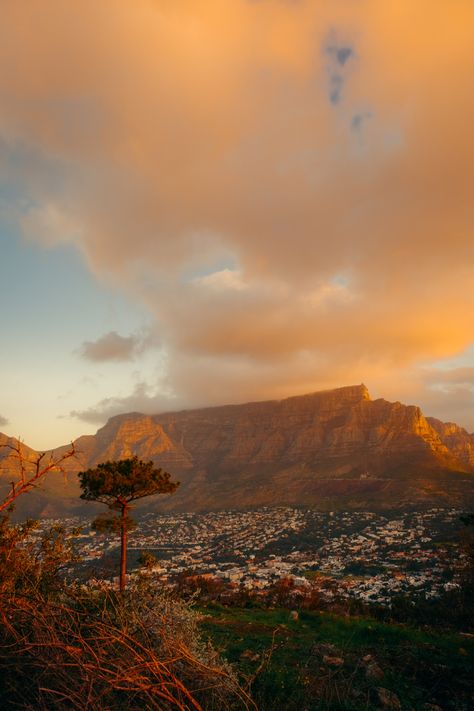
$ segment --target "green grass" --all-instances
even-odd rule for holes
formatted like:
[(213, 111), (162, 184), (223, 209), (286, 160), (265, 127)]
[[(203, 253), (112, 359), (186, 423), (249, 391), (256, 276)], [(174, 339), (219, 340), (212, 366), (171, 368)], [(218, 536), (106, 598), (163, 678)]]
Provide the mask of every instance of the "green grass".
[[(298, 622), (291, 620), (288, 609), (227, 608), (212, 604), (201, 611), (204, 616), (201, 627), (225, 657), (236, 666), (243, 682), (250, 683), (250, 689), (261, 711), (285, 710), (340, 709), (359, 711), (375, 707), (375, 686), (395, 691), (404, 709), (422, 710), (424, 703), (436, 703), (444, 710), (466, 711), (474, 707), (474, 693), (471, 681), (474, 677), (474, 640), (456, 635), (439, 634), (405, 626), (382, 623), (369, 618), (351, 618), (316, 612), (301, 612)], [(381, 679), (368, 679), (363, 657), (369, 654), (384, 673)], [(339, 666), (331, 665), (324, 657), (342, 657), (343, 663)], [(252, 679), (261, 664), (264, 668)], [(271, 658), (267, 659), (270, 648)]]

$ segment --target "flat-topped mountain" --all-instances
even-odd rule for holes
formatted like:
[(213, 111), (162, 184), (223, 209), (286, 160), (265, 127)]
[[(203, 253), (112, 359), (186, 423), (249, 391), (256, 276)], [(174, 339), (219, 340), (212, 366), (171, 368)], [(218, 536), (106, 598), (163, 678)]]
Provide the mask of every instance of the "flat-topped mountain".
[(52, 512), (59, 504), (69, 509), (78, 505), (78, 489), (75, 473), (103, 461), (137, 455), (143, 459), (151, 459), (182, 482), (178, 492), (171, 497), (157, 497), (146, 504), (161, 509), (199, 510), (287, 504), (321, 507), (403, 507), (430, 504), (464, 505), (474, 494), (474, 436), (456, 425), (425, 417), (419, 408), (381, 399), (372, 401), (364, 384), (278, 400), (198, 409), (150, 416), (137, 413), (124, 414), (112, 418), (93, 436), (80, 437), (75, 443), (79, 453), (76, 460), (68, 460), (68, 483), (64, 484), (57, 475), (51, 476), (43, 494), (52, 494), (46, 512)]

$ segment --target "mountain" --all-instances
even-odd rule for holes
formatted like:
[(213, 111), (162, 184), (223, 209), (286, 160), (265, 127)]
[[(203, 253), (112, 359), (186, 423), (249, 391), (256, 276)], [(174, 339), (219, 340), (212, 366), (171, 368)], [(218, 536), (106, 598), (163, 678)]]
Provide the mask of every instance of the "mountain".
[[(432, 505), (465, 505), (474, 499), (474, 436), (456, 425), (425, 417), (419, 408), (379, 399), (373, 401), (363, 384), (279, 400), (199, 409), (149, 416), (137, 412), (112, 417), (95, 435), (81, 437), (75, 442), (79, 457), (66, 461), (68, 476), (64, 483), (58, 474), (52, 475), (39, 494), (44, 515), (59, 510), (73, 510), (80, 505), (76, 472), (106, 460), (123, 458), (136, 454), (143, 459), (151, 459), (182, 482), (178, 492), (171, 497), (156, 497), (145, 502), (145, 506), (167, 510), (204, 510), (269, 505), (300, 505), (324, 508), (390, 508)], [(11, 480), (11, 463), (4, 460), (1, 464)], [(29, 505), (38, 494), (28, 495)]]
[(428, 417), (427, 420), (430, 425), (437, 433), (443, 443), (452, 453), (466, 468), (469, 471), (474, 468), (474, 434), (470, 434), (463, 428), (451, 422), (445, 423), (435, 418)]

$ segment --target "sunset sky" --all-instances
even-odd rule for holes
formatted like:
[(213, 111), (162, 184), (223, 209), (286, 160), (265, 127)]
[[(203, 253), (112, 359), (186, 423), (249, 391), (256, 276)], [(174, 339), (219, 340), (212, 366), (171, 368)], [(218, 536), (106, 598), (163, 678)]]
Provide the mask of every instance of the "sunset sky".
[(474, 429), (474, 0), (35, 0), (2, 0), (0, 30), (0, 285), (3, 315), (0, 354), (0, 430), (41, 449), (55, 446), (101, 427), (110, 415), (128, 411), (157, 412), (187, 407), (274, 398), (364, 382), (373, 396), (420, 405), (426, 413)]

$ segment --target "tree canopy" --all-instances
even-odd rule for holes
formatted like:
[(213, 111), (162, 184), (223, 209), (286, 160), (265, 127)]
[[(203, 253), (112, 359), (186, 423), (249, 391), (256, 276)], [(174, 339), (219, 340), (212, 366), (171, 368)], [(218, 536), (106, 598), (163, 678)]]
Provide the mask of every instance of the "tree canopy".
[(146, 462), (140, 460), (136, 455), (132, 458), (102, 463), (95, 467), (78, 474), (82, 491), (81, 498), (90, 501), (97, 501), (115, 509), (123, 502), (129, 503), (138, 499), (156, 494), (172, 493), (179, 487), (179, 482), (173, 482), (169, 473), (160, 468), (156, 468), (152, 461)]
[(172, 481), (170, 474), (155, 466), (152, 461), (146, 462), (140, 460), (136, 455), (131, 458), (102, 463), (95, 467), (79, 473), (79, 478), (82, 491), (81, 498), (90, 501), (95, 501), (105, 504), (111, 510), (119, 513), (115, 515), (100, 515), (93, 523), (93, 529), (104, 532), (119, 532), (121, 537), (120, 586), (121, 593), (125, 590), (127, 533), (134, 528), (135, 523), (128, 513), (132, 507), (130, 502), (156, 494), (174, 493), (180, 483)]

